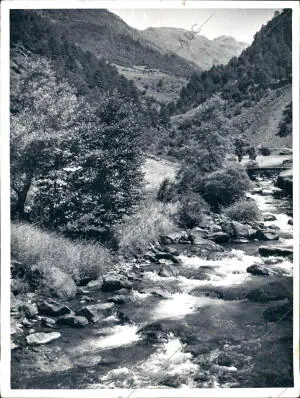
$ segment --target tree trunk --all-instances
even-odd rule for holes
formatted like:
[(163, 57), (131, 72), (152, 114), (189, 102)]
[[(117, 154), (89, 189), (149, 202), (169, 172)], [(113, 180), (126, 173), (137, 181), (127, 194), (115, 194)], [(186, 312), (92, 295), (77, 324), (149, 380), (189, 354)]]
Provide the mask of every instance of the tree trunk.
[(26, 218), (25, 209), (25, 205), (27, 197), (28, 192), (30, 188), (32, 182), (32, 178), (30, 175), (26, 180), (22, 188), (23, 189), (21, 189), (17, 191), (15, 190), (17, 194), (17, 200), (15, 209), (17, 216), (20, 220), (24, 220)]

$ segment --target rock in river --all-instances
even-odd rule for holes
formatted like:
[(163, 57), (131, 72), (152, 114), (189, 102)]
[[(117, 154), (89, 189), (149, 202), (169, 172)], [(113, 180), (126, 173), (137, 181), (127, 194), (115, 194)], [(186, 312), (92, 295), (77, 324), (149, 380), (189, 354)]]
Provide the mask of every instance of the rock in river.
[(253, 264), (246, 269), (247, 273), (249, 273), (253, 275), (269, 275), (269, 270), (266, 266), (259, 264)]
[(276, 221), (276, 217), (272, 214), (268, 213), (269, 214), (265, 214), (264, 217), (264, 221), (267, 222), (272, 221)]
[(41, 332), (39, 333), (33, 333), (27, 336), (26, 339), (28, 344), (32, 345), (36, 345), (45, 344), (57, 339), (62, 336), (61, 335), (59, 332), (53, 332), (47, 333)]
[(48, 316), (59, 316), (71, 313), (71, 309), (65, 305), (60, 303), (53, 300), (44, 300), (44, 301), (38, 304), (38, 310), (40, 314)]
[(86, 306), (82, 308), (78, 311), (76, 313), (77, 315), (82, 316), (86, 318), (91, 322), (96, 322), (100, 320), (105, 318), (106, 316), (111, 315), (114, 305), (113, 303), (98, 303), (100, 304), (95, 304)]
[(88, 319), (83, 316), (77, 316), (70, 314), (59, 316), (56, 322), (57, 324), (66, 325), (73, 327), (83, 327), (87, 325), (88, 325)]
[(207, 239), (211, 240), (216, 243), (225, 243), (229, 241), (230, 237), (226, 232), (217, 232), (207, 235)]
[(289, 194), (292, 195), (293, 191), (293, 170), (291, 169), (290, 169), (280, 172), (276, 181), (276, 186), (282, 189)]
[(155, 254), (155, 256), (156, 260), (160, 260), (164, 259), (165, 260), (169, 260), (173, 262), (174, 263), (179, 263), (180, 261), (177, 257), (170, 253), (167, 253), (159, 252)]
[(103, 282), (101, 288), (102, 291), (110, 292), (111, 291), (119, 290), (123, 288), (128, 289), (132, 289), (132, 284), (128, 279), (127, 277), (123, 275), (117, 274), (116, 275), (112, 274), (113, 275), (108, 275), (103, 278)]
[(258, 230), (256, 233), (255, 238), (259, 240), (265, 241), (274, 240), (279, 240), (279, 235), (275, 233), (271, 230)]
[(281, 256), (285, 257), (289, 256), (293, 254), (293, 249), (291, 248), (286, 247), (270, 246), (260, 246), (259, 249), (259, 253), (260, 255), (265, 257), (272, 256)]
[(248, 226), (243, 224), (236, 221), (232, 221), (230, 222), (225, 222), (222, 224), (222, 228), (223, 232), (227, 233), (230, 237), (235, 237), (248, 238), (250, 234)]

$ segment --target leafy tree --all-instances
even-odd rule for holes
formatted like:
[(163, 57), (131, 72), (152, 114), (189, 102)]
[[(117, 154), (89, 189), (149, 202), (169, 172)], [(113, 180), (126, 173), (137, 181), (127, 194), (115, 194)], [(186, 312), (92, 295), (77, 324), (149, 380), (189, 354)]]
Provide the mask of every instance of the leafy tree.
[(40, 57), (28, 57), (24, 59), (23, 72), (18, 79), (12, 79), (11, 90), (11, 128), (10, 132), (11, 144), (11, 185), (17, 196), (15, 211), (16, 215), (21, 219), (25, 217), (24, 208), (28, 192), (35, 178), (46, 174), (51, 170), (57, 170), (70, 161), (70, 140), (73, 135), (73, 129), (77, 122), (76, 116), (79, 105), (75, 91), (65, 82), (58, 82), (54, 72), (47, 60)]
[(141, 168), (142, 162), (140, 126), (137, 113), (137, 109), (133, 102), (124, 99), (116, 90), (103, 97), (97, 107), (88, 108), (82, 116), (88, 122), (80, 133), (80, 149), (76, 162), (77, 167), (76, 172), (72, 173), (69, 181), (70, 187), (67, 208), (64, 222), (61, 228), (64, 232), (72, 236), (83, 236), (90, 238), (110, 239), (112, 226), (125, 215), (129, 214), (142, 197), (143, 175)]
[(289, 135), (292, 134), (292, 102), (286, 106), (286, 107), (283, 112), (282, 118), (279, 124), (279, 130), (277, 134), (278, 135), (281, 137), (284, 137)]
[(106, 236), (113, 224), (125, 214), (129, 214), (142, 195), (143, 175), (141, 171), (142, 158), (140, 140), (140, 125), (136, 105), (125, 99), (116, 91), (105, 94), (97, 105), (92, 105), (77, 96), (75, 90), (64, 81), (58, 81), (48, 61), (40, 57), (27, 57), (23, 71), (19, 78), (12, 80), (11, 105), (14, 110), (11, 119), (11, 178), (12, 188), (17, 195), (14, 214), (21, 219), (25, 217), (25, 205), (29, 190), (33, 187), (32, 193), (33, 201), (32, 210), (29, 216), (32, 221), (49, 228), (58, 229), (69, 235), (96, 238)]
[(221, 100), (219, 96), (215, 96), (200, 106), (197, 114), (192, 121), (193, 126), (190, 132), (190, 140), (183, 149), (184, 164), (181, 173), (184, 180), (189, 174), (191, 177), (198, 174), (202, 175), (206, 173), (212, 172), (222, 167), (226, 155), (231, 147), (231, 143), (230, 136), (233, 132), (233, 128), (230, 121), (223, 116), (223, 109), (225, 105), (225, 101)]

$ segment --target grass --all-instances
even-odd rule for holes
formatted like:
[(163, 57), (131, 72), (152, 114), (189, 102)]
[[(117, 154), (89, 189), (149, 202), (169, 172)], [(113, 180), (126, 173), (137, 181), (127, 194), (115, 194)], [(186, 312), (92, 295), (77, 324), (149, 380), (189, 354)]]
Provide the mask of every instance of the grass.
[(143, 171), (145, 172), (146, 188), (147, 193), (152, 193), (156, 194), (163, 180), (167, 178), (173, 180), (179, 168), (179, 164), (162, 159), (148, 156), (143, 167)]
[(111, 254), (108, 249), (100, 245), (96, 244), (81, 242), (71, 241), (55, 233), (42, 230), (32, 225), (23, 223), (13, 223), (11, 226), (11, 248), (12, 258), (28, 266), (35, 266), (42, 274), (47, 275), (51, 268), (55, 268), (70, 276), (75, 280), (87, 276), (96, 279), (110, 270), (112, 262)]
[(260, 220), (261, 218), (261, 213), (258, 207), (254, 201), (246, 201), (245, 199), (241, 199), (241, 200), (235, 202), (235, 203), (228, 207), (223, 209), (224, 214), (229, 218), (236, 221), (246, 222), (250, 222)]
[(175, 229), (173, 221), (173, 217), (177, 210), (177, 204), (163, 203), (150, 198), (148, 198), (137, 210), (132, 216), (128, 216), (124, 218), (123, 222), (116, 227), (116, 237), (117, 237), (120, 254), (126, 255), (128, 256), (141, 253), (147, 249), (150, 242), (156, 241), (159, 237), (161, 235), (167, 234)]

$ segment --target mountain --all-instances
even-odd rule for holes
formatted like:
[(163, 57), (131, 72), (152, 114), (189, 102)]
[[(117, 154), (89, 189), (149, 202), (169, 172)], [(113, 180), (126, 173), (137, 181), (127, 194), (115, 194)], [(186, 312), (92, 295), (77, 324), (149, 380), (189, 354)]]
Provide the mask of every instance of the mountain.
[(237, 41), (234, 37), (223, 35), (211, 40), (211, 42), (218, 46), (220, 46), (222, 50), (228, 53), (231, 57), (240, 55), (240, 54), (245, 48), (249, 46), (249, 43)]
[(199, 66), (203, 70), (210, 69), (213, 65), (226, 64), (232, 57), (240, 54), (247, 45), (247, 43), (239, 42), (232, 37), (224, 36), (211, 40), (207, 39), (205, 36), (192, 34), (192, 32), (183, 29), (164, 27), (154, 28), (150, 27), (141, 32), (141, 33), (146, 40), (158, 49), (166, 53), (175, 53)]
[(126, 67), (145, 66), (158, 69), (162, 72), (169, 73), (184, 77), (189, 77), (194, 71), (199, 69), (196, 64), (177, 55), (171, 56), (163, 51), (155, 47), (145, 39), (140, 31), (132, 28), (116, 15), (104, 9), (75, 9), (61, 10), (58, 9), (54, 10), (40, 10), (32, 11), (39, 14), (42, 18), (53, 26), (58, 34), (67, 37), (69, 41), (73, 43), (85, 51), (89, 51), (98, 58), (103, 58), (115, 64)]
[[(177, 103), (177, 108), (180, 112), (185, 111), (205, 101), (216, 93), (220, 92), (223, 98), (237, 104), (248, 106), (248, 107), (260, 100), (267, 89), (273, 89), (291, 83), (292, 75), (292, 12), (289, 8), (280, 12), (275, 12), (273, 19), (263, 26), (259, 32), (255, 35), (254, 40), (250, 46), (242, 52), (241, 56), (232, 58), (227, 65), (223, 65), (213, 66), (210, 70), (202, 72), (197, 72), (192, 75), (187, 86), (182, 89), (179, 99)], [(231, 42), (228, 39), (220, 38), (221, 42)]]
[[(103, 92), (117, 88), (121, 94), (138, 102), (138, 92), (133, 82), (118, 73), (117, 68), (109, 64), (106, 60), (98, 58), (91, 53), (83, 50), (70, 41), (55, 28), (55, 24), (39, 15), (33, 10), (12, 10), (10, 17), (10, 44), (11, 50), (21, 47), (30, 54), (45, 57), (52, 62), (54, 68), (59, 79), (66, 79), (71, 85), (76, 87), (78, 93), (86, 96), (95, 101)], [(16, 61), (16, 53), (18, 60), (18, 65), (22, 64), (20, 53), (12, 51), (11, 62), (11, 67)]]

